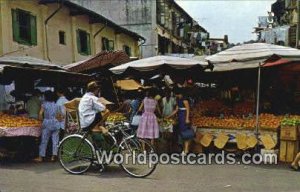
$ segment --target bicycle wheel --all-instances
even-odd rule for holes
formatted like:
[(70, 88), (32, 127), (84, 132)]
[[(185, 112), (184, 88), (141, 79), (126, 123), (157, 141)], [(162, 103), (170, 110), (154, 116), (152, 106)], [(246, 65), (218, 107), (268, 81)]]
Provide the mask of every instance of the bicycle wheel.
[(125, 140), (121, 142), (118, 153), (122, 155), (123, 159), (123, 160), (120, 164), (121, 167), (125, 172), (134, 177), (141, 178), (146, 177), (153, 173), (156, 168), (157, 164), (157, 160), (156, 163), (151, 157), (156, 154), (155, 153), (153, 146), (148, 142), (146, 140), (142, 140), (135, 138), (131, 138), (129, 139), (125, 139)]
[(94, 155), (94, 152), (92, 144), (86, 139), (85, 139), (80, 135), (71, 135), (62, 140), (62, 141), (59, 146), (58, 153), (59, 161), (62, 167), (68, 172), (74, 174), (81, 174), (85, 172), (89, 169), (92, 164)]

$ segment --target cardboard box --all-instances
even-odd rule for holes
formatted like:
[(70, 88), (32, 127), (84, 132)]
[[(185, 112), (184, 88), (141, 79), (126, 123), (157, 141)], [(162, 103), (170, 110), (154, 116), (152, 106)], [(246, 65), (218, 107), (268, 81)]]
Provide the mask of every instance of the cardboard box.
[(281, 126), (280, 133), (280, 138), (281, 140), (290, 141), (294, 141), (298, 140), (299, 135), (298, 128), (297, 126)]
[(280, 143), (280, 151), (279, 160), (283, 162), (289, 162), (289, 163), (293, 161), (296, 155), (299, 151), (299, 141), (287, 141), (281, 140)]

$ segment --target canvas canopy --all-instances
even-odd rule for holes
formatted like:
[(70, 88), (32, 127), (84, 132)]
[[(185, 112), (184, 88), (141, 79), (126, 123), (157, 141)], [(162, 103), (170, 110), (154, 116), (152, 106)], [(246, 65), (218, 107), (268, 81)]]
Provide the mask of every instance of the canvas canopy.
[(5, 56), (0, 58), (0, 80), (1, 84), (10, 84), (14, 80), (19, 79), (22, 81), (26, 80), (30, 81), (41, 80), (43, 86), (44, 85), (50, 86), (58, 84), (67, 85), (83, 85), (87, 82), (91, 80), (90, 76), (86, 75), (67, 71), (59, 65), (52, 63), (48, 61), (28, 56)]
[(123, 90), (129, 91), (132, 90), (137, 90), (143, 87), (143, 86), (134, 80), (130, 79), (126, 80), (119, 80), (116, 82), (116, 86)]
[(300, 60), (300, 50), (288, 47), (280, 46), (271, 44), (261, 43), (253, 43), (251, 44), (245, 44), (234, 47), (205, 58), (207, 60), (214, 65), (214, 71), (227, 71), (241, 69), (254, 68), (258, 68), (260, 64), (267, 66), (271, 66), (267, 63), (272, 63), (278, 60), (281, 60), (281, 62), (276, 64), (284, 64), (288, 62), (293, 61)]
[(129, 69), (133, 69), (142, 72), (146, 72), (156, 70), (162, 68), (160, 67), (166, 66), (170, 67), (174, 69), (187, 69), (191, 68), (195, 66), (198, 66), (202, 68), (202, 66), (207, 65), (207, 63), (203, 61), (200, 61), (192, 59), (183, 58), (171, 56), (153, 56), (155, 57), (151, 57), (130, 62), (110, 69), (114, 74), (121, 74), (128, 70)]

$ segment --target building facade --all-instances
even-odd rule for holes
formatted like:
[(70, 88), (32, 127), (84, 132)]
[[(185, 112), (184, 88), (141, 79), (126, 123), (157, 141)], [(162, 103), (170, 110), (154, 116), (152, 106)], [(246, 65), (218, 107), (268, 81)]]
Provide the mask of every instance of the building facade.
[(228, 35), (224, 35), (224, 38), (209, 38), (208, 41), (207, 47), (206, 51), (207, 49), (206, 55), (211, 55), (225, 50), (225, 49), (229, 48), (229, 44)]
[(99, 1), (87, 0), (72, 0), (72, 2), (79, 4), (79, 5), (100, 13), (122, 26), (143, 36), (146, 40), (141, 46), (141, 54), (144, 58), (161, 54), (180, 53), (194, 53), (202, 50), (204, 47), (202, 42), (206, 41), (209, 35), (207, 31), (201, 26), (173, 0), (112, 0), (103, 0)]
[(268, 16), (262, 16), (258, 18), (258, 27), (255, 28), (255, 31), (258, 35), (258, 41), (273, 44), (288, 46), (292, 47), (299, 48), (299, 35), (300, 30), (299, 21), (299, 0), (278, 0), (272, 4), (271, 8), (271, 12), (268, 12)]
[(7, 0), (0, 0), (0, 56), (10, 55), (19, 56), (24, 56), (26, 55), (46, 60), (50, 60), (51, 62), (64, 65), (83, 60), (104, 50), (124, 50), (130, 56), (139, 57), (139, 43), (143, 38), (139, 35), (118, 25), (99, 14), (71, 2), (64, 1), (48, 0), (26, 0), (28, 1), (18, 0), (13, 1)]

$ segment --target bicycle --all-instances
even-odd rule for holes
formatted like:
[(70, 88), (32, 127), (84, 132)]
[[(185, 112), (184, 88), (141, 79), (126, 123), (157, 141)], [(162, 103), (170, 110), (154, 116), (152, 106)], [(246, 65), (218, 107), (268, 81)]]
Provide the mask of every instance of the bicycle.
[[(94, 140), (90, 131), (84, 132), (81, 134), (73, 134), (66, 137), (59, 143), (58, 155), (59, 161), (62, 167), (68, 172), (72, 174), (84, 174), (93, 164), (100, 166), (100, 172), (104, 170), (105, 166), (110, 164), (115, 156), (116, 154), (124, 156), (127, 154), (126, 161), (122, 161), (118, 164), (125, 172), (131, 176), (138, 178), (146, 177), (153, 173), (156, 168), (157, 163), (151, 161), (148, 157), (155, 153), (154, 149), (148, 141), (141, 139), (139, 139), (133, 134), (127, 132), (130, 130), (129, 123), (121, 122), (115, 125), (111, 125), (107, 134), (103, 135), (105, 146), (103, 145), (99, 147)], [(137, 156), (143, 154), (149, 162), (145, 164), (137, 164)], [(110, 159), (103, 163), (103, 156), (106, 151), (112, 154)]]

